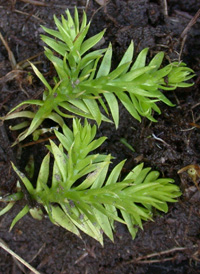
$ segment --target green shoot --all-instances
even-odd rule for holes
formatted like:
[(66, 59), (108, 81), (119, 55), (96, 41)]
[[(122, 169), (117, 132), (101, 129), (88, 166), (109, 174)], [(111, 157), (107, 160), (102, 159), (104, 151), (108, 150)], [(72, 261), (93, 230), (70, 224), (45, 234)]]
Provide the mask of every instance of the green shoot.
[[(147, 47), (141, 51), (133, 63), (134, 45), (132, 41), (130, 45), (116, 68), (111, 72), (112, 54), (112, 48), (111, 43), (107, 49), (91, 50), (103, 37), (105, 30), (104, 30), (90, 38), (86, 38), (91, 22), (87, 23), (87, 15), (83, 13), (82, 23), (80, 24), (78, 12), (75, 7), (74, 20), (71, 16), (69, 10), (66, 11), (67, 19), (62, 15), (60, 21), (55, 15), (54, 18), (57, 30), (42, 27), (49, 36), (41, 35), (42, 40), (46, 43), (45, 52), (46, 57), (51, 61), (55, 68), (57, 76), (54, 80), (55, 83), (53, 87), (49, 84), (40, 71), (32, 64), (32, 67), (35, 73), (44, 85), (45, 89), (42, 100), (28, 100), (20, 104), (10, 111), (2, 120), (7, 120), (20, 117), (26, 117), (31, 120), (27, 127), (18, 137), (15, 143), (22, 141), (40, 127), (45, 118), (53, 120), (62, 127), (63, 123), (62, 117), (67, 118), (72, 118), (75, 116), (79, 116), (95, 120), (99, 126), (102, 121), (113, 122), (117, 128), (119, 124), (119, 108), (118, 101), (120, 101), (130, 114), (139, 121), (141, 121), (141, 117), (145, 117), (152, 121), (156, 121), (153, 115), (154, 111), (160, 114), (160, 109), (156, 104), (159, 100), (170, 106), (174, 106), (164, 95), (160, 90), (173, 90), (179, 87), (188, 87), (193, 84), (185, 82), (194, 76), (194, 72), (183, 63), (173, 62), (164, 67), (161, 67), (164, 56), (163, 52), (157, 53), (148, 65), (146, 61), (148, 51)], [(38, 106), (37, 112), (25, 111), (20, 111), (16, 112), (20, 107), (26, 105), (34, 105)], [(28, 125), (24, 123), (14, 127), (14, 129), (19, 129)]]
[[(35, 187), (34, 187), (29, 179), (12, 164), (15, 171), (25, 186), (31, 197), (39, 206), (39, 208), (43, 207), (53, 223), (63, 227), (80, 237), (80, 230), (97, 240), (103, 245), (103, 232), (113, 241), (114, 220), (120, 222), (126, 225), (133, 238), (135, 238), (138, 228), (143, 228), (142, 223), (147, 220), (152, 220), (154, 208), (164, 212), (168, 211), (167, 202), (176, 202), (176, 198), (181, 194), (179, 188), (173, 184), (173, 180), (168, 178), (159, 178), (159, 172), (155, 171), (151, 171), (151, 168), (145, 168), (140, 164), (134, 168), (128, 174), (125, 178), (119, 179), (125, 161), (120, 162), (108, 175), (108, 170), (112, 159), (111, 155), (93, 154), (92, 152), (100, 146), (106, 140), (105, 136), (94, 140), (96, 133), (96, 126), (90, 126), (86, 120), (83, 127), (78, 119), (73, 119), (73, 132), (64, 124), (62, 133), (55, 130), (55, 133), (61, 144), (57, 146), (52, 140), (48, 147), (53, 157), (53, 170), (50, 176), (50, 152), (45, 156), (42, 162)], [(26, 214), (30, 212), (32, 216), (38, 219), (42, 218), (42, 213), (40, 209), (37, 213), (36, 208), (31, 209), (27, 204), (15, 218), (11, 224), (11, 228)], [(5, 212), (10, 209), (11, 205), (7, 208), (2, 210), (0, 214)]]

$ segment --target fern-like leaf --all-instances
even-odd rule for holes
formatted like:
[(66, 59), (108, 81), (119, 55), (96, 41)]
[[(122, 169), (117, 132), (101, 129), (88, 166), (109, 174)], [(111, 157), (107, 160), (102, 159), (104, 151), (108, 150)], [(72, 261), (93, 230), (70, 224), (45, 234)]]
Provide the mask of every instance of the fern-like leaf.
[[(64, 124), (62, 133), (55, 130), (55, 133), (61, 143), (58, 147), (52, 140), (49, 147), (54, 160), (52, 176), (53, 177), (49, 178), (49, 153), (42, 162), (35, 189), (27, 178), (12, 165), (27, 189), (32, 199), (44, 207), (52, 222), (63, 227), (72, 232), (80, 237), (79, 229), (103, 244), (102, 231), (113, 241), (114, 220), (126, 224), (129, 231), (134, 239), (137, 232), (138, 227), (142, 228), (142, 222), (146, 220), (151, 220), (153, 215), (152, 210), (153, 207), (164, 212), (168, 211), (167, 202), (176, 202), (176, 198), (180, 195), (180, 189), (174, 184), (172, 179), (164, 178), (159, 178), (159, 172), (153, 171), (149, 168), (144, 168), (142, 164), (136, 166), (124, 179), (118, 180), (125, 161), (120, 162), (108, 175), (109, 166), (112, 159), (111, 155), (93, 154), (92, 152), (100, 146), (105, 140), (104, 136), (98, 139), (94, 139), (96, 132), (96, 126), (90, 126), (86, 120), (83, 127), (78, 119), (73, 119), (73, 130), (71, 130)], [(18, 216), (14, 220), (12, 226), (25, 214), (29, 211), (27, 205)]]
[[(68, 9), (66, 12), (67, 20), (63, 15), (60, 20), (54, 15), (54, 20), (58, 30), (53, 30), (43, 27), (46, 33), (52, 37), (42, 35), (41, 37), (48, 47), (45, 47), (45, 55), (51, 61), (54, 66), (58, 76), (55, 80), (55, 86), (51, 87), (36, 67), (32, 65), (34, 71), (43, 83), (47, 89), (44, 93), (42, 101), (34, 100), (23, 102), (16, 107), (6, 116), (0, 119), (6, 120), (20, 117), (20, 112), (13, 113), (17, 108), (25, 104), (36, 104), (39, 108), (35, 114), (29, 128), (20, 134), (16, 142), (21, 141), (36, 130), (40, 126), (44, 119), (49, 118), (57, 114), (63, 117), (72, 118), (72, 114), (95, 120), (99, 126), (101, 121), (114, 122), (117, 129), (119, 122), (119, 110), (118, 101), (120, 101), (131, 115), (140, 122), (142, 117), (145, 117), (152, 121), (156, 121), (153, 115), (154, 111), (160, 114), (160, 110), (156, 103), (161, 101), (170, 106), (174, 106), (164, 95), (160, 90), (172, 90), (178, 87), (187, 87), (193, 85), (185, 82), (194, 76), (193, 71), (183, 63), (174, 62), (160, 69), (164, 57), (164, 53), (160, 52), (147, 64), (146, 60), (148, 52), (148, 48), (143, 49), (137, 57), (134, 63), (132, 63), (134, 47), (133, 41), (130, 45), (116, 68), (111, 72), (112, 54), (112, 47), (111, 45), (106, 49), (95, 50), (91, 52), (91, 50), (103, 37), (105, 30), (97, 34), (90, 38), (86, 38), (91, 22), (87, 23), (87, 17), (84, 11), (81, 25), (76, 7), (73, 20)], [(62, 107), (63, 111), (58, 108)], [(20, 124), (17, 128), (21, 128)]]

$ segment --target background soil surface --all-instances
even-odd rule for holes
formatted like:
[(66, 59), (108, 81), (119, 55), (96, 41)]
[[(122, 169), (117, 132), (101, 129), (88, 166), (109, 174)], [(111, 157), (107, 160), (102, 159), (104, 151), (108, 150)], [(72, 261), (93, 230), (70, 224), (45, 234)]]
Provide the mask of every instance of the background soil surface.
[[(165, 1), (136, 0), (132, 1), (118, 0), (109, 1), (106, 6), (100, 6), (101, 1), (76, 1), (58, 0), (34, 1), (24, 0), (14, 1), (0, 0), (0, 31), (14, 55), (17, 63), (21, 62), (34, 55), (38, 55), (33, 61), (39, 61), (38, 67), (42, 72), (47, 74), (51, 73), (51, 68), (42, 53), (43, 45), (39, 37), (43, 32), (40, 24), (54, 29), (53, 14), (60, 16), (68, 7), (72, 12), (75, 5), (81, 10), (88, 4), (87, 11), (89, 19), (93, 15), (92, 25), (89, 35), (94, 34), (107, 27), (103, 47), (107, 46), (110, 41), (113, 45), (114, 53), (114, 67), (118, 62), (133, 38), (135, 45), (135, 55), (145, 47), (150, 47), (149, 58), (162, 49), (166, 52), (166, 65), (169, 60), (182, 60), (195, 71), (194, 86), (186, 89), (178, 89), (174, 92), (169, 91), (165, 94), (176, 106), (171, 108), (162, 104), (159, 105), (162, 111), (161, 115), (155, 115), (158, 123), (151, 123), (144, 118), (141, 123), (135, 121), (121, 106), (120, 119), (120, 125), (118, 130), (104, 122), (99, 129), (99, 134), (109, 138), (101, 148), (101, 152), (110, 153), (117, 158), (113, 161), (113, 166), (123, 159), (127, 159), (124, 174), (140, 162), (161, 172), (163, 176), (174, 178), (177, 185), (179, 185), (183, 193), (178, 203), (169, 205), (169, 210), (168, 214), (155, 215), (155, 222), (148, 222), (144, 224), (144, 231), (140, 230), (135, 240), (132, 240), (125, 226), (116, 224), (115, 244), (106, 238), (104, 248), (94, 240), (84, 235), (82, 240), (61, 228), (54, 225), (47, 219), (40, 221), (34, 220), (28, 214), (9, 232), (9, 227), (13, 218), (23, 205), (18, 204), (11, 212), (0, 218), (0, 236), (9, 246), (13, 250), (36, 268), (40, 273), (65, 274), (91, 274), (102, 273), (106, 274), (155, 273), (169, 274), (200, 273), (200, 193), (187, 174), (177, 175), (179, 169), (190, 164), (200, 164), (200, 102), (199, 98), (200, 66), (200, 18), (187, 32), (187, 36), (183, 44), (183, 32), (200, 7), (198, 0), (171, 0), (164, 6)], [(10, 61), (6, 47), (0, 41), (0, 116), (2, 116), (18, 103), (29, 98), (39, 98), (43, 87), (35, 76), (31, 84), (28, 74), (30, 67), (23, 68), (20, 64), (16, 69)], [(17, 179), (10, 166), (10, 160), (14, 161), (23, 169), (30, 154), (34, 154), (37, 169), (43, 156), (46, 152), (40, 144), (22, 149), (18, 146), (10, 147), (17, 134), (9, 130), (10, 123), (6, 123), (0, 127), (0, 181), (1, 195), (14, 190)], [(0, 273), (9, 274), (31, 273), (26, 269), (22, 271), (16, 264), (9, 254), (0, 248)], [(136, 152), (132, 152), (120, 142), (120, 138), (126, 138), (127, 142), (133, 146)]]

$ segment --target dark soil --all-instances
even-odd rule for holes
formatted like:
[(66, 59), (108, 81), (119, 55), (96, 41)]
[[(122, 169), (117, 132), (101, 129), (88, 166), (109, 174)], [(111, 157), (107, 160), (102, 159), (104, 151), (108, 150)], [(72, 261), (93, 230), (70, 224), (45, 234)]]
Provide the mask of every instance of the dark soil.
[[(95, 11), (90, 36), (107, 27), (104, 46), (112, 41), (114, 52), (114, 65), (117, 64), (132, 39), (135, 43), (135, 55), (146, 46), (150, 48), (150, 57), (160, 50), (166, 51), (166, 60), (176, 60), (180, 58), (196, 72), (194, 87), (184, 89), (178, 89), (174, 92), (167, 91), (166, 95), (176, 106), (171, 108), (160, 103), (162, 114), (156, 117), (158, 123), (151, 123), (145, 119), (140, 123), (136, 121), (121, 107), (120, 125), (118, 130), (107, 124), (102, 124), (98, 133), (109, 138), (100, 150), (111, 153), (116, 159), (113, 165), (126, 158), (127, 162), (124, 171), (128, 171), (140, 162), (161, 172), (163, 176), (174, 178), (176, 183), (181, 189), (183, 194), (178, 203), (170, 204), (168, 214), (155, 215), (155, 222), (148, 222), (144, 224), (144, 231), (140, 230), (135, 240), (132, 240), (126, 228), (120, 224), (116, 224), (115, 244), (106, 238), (104, 248), (94, 240), (84, 235), (82, 240), (61, 228), (54, 225), (47, 218), (40, 221), (35, 220), (27, 215), (9, 233), (9, 227), (13, 218), (23, 205), (17, 204), (11, 212), (0, 218), (0, 236), (10, 247), (14, 251), (42, 273), (63, 274), (94, 274), (99, 273), (108, 274), (153, 273), (167, 274), (200, 273), (200, 193), (186, 173), (177, 176), (177, 171), (183, 167), (192, 164), (200, 164), (200, 128), (199, 124), (200, 116), (199, 86), (200, 78), (200, 18), (188, 31), (184, 45), (181, 34), (197, 11), (199, 6), (199, 0), (174, 0), (168, 1), (167, 16), (164, 11), (164, 1), (154, 0), (110, 0), (108, 5), (98, 10), (100, 6), (96, 1), (87, 1), (47, 0), (38, 2), (48, 4), (40, 7), (36, 1), (14, 1), (0, 0), (0, 31), (13, 53), (18, 63), (43, 51), (40, 35), (42, 31), (41, 24), (54, 28), (53, 14), (60, 15), (68, 8), (73, 11), (73, 5), (83, 8), (89, 2), (87, 13), (90, 18)], [(25, 68), (19, 73), (13, 70), (4, 46), (0, 41), (0, 100), (1, 116), (8, 112), (14, 105), (28, 98), (39, 98), (43, 88), (40, 82), (34, 76), (33, 83), (28, 82), (27, 74), (31, 67)], [(10, 161), (14, 161), (23, 169), (30, 154), (34, 153), (37, 166), (45, 152), (40, 145), (24, 148), (21, 152), (18, 146), (14, 148), (10, 147), (16, 136), (16, 132), (11, 132), (8, 127), (11, 123), (6, 123), (0, 127), (0, 185), (2, 194), (12, 192), (15, 187), (17, 179), (10, 166)], [(0, 249), (0, 273), (5, 274), (12, 273), (16, 274), (23, 273), (8, 253)], [(35, 60), (40, 61), (39, 68), (45, 73), (49, 73), (49, 64), (43, 55), (39, 55)], [(120, 143), (120, 138), (125, 138), (135, 149), (134, 153)], [(31, 273), (26, 269), (24, 273)]]

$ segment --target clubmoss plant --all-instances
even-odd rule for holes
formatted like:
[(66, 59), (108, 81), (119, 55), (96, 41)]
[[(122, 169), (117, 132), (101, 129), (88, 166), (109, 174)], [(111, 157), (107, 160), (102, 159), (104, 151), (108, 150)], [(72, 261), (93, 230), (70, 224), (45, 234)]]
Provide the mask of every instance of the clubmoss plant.
[[(93, 151), (99, 147), (105, 140), (105, 136), (94, 140), (96, 133), (96, 126), (91, 126), (86, 119), (83, 127), (78, 119), (73, 119), (73, 131), (69, 129), (66, 125), (63, 125), (63, 133), (59, 132), (55, 129), (55, 133), (61, 144), (57, 145), (50, 140), (49, 152), (44, 158), (41, 165), (36, 184), (32, 182), (12, 164), (15, 171), (24, 184), (32, 199), (37, 202), (37, 207), (31, 208), (27, 205), (20, 211), (11, 224), (11, 228), (26, 214), (30, 212), (33, 217), (41, 219), (42, 213), (42, 209), (44, 209), (53, 223), (59, 225), (81, 237), (79, 230), (83, 231), (98, 241), (103, 245), (103, 232), (113, 241), (114, 220), (126, 224), (133, 238), (135, 238), (138, 228), (142, 228), (142, 220), (152, 220), (152, 209), (155, 208), (164, 212), (168, 211), (167, 202), (175, 202), (180, 193), (179, 188), (173, 184), (173, 180), (168, 178), (159, 178), (159, 172), (155, 171), (151, 171), (151, 168), (143, 168), (143, 164), (139, 164), (124, 178), (119, 179), (125, 161), (120, 162), (108, 176), (108, 169), (112, 158), (111, 155), (94, 154)], [(0, 216), (7, 211), (13, 206), (14, 202), (23, 198), (23, 193), (19, 189), (19, 192), (6, 197), (1, 200), (9, 202), (6, 208), (0, 211)], [(53, 157), (53, 171), (50, 173), (50, 153)]]
[[(84, 11), (81, 24), (77, 10), (75, 7), (74, 20), (67, 9), (67, 20), (61, 15), (61, 21), (54, 17), (57, 30), (42, 27), (49, 36), (42, 35), (42, 40), (46, 43), (45, 54), (55, 67), (57, 75), (50, 84), (32, 63), (32, 68), (45, 87), (42, 100), (28, 100), (21, 103), (9, 112), (2, 120), (24, 117), (29, 118), (31, 122), (26, 121), (13, 127), (13, 130), (23, 129), (14, 144), (24, 140), (28, 136), (33, 134), (33, 139), (37, 140), (41, 133), (54, 131), (59, 143), (51, 141), (47, 147), (49, 152), (43, 159), (36, 182), (33, 181), (33, 163), (31, 167), (32, 176), (28, 177), (13, 164), (13, 168), (24, 185), (31, 198), (35, 203), (33, 209), (28, 202), (14, 219), (11, 225), (11, 229), (21, 218), (29, 212), (34, 218), (41, 219), (45, 211), (53, 223), (59, 225), (81, 237), (80, 230), (84, 232), (103, 244), (103, 232), (113, 241), (114, 220), (126, 225), (133, 238), (136, 236), (138, 228), (142, 228), (142, 221), (152, 220), (153, 214), (153, 207), (166, 213), (168, 210), (167, 202), (176, 202), (176, 198), (180, 196), (180, 191), (170, 178), (159, 178), (159, 172), (144, 167), (140, 164), (130, 171), (125, 178), (121, 178), (121, 172), (125, 161), (120, 162), (109, 174), (108, 170), (112, 159), (112, 155), (95, 154), (94, 151), (105, 141), (106, 137), (95, 139), (96, 127), (89, 124), (87, 119), (94, 119), (99, 126), (102, 121), (113, 122), (117, 129), (119, 122), (119, 100), (135, 119), (141, 122), (141, 116), (145, 117), (152, 121), (156, 121), (153, 117), (153, 111), (160, 113), (160, 109), (155, 103), (161, 101), (170, 106), (173, 104), (162, 94), (161, 90), (173, 90), (177, 87), (187, 87), (193, 85), (185, 82), (193, 77), (193, 71), (183, 63), (174, 62), (160, 68), (164, 57), (163, 51), (159, 53), (146, 65), (148, 49), (142, 50), (133, 63), (134, 45), (132, 41), (116, 68), (111, 71), (112, 48), (111, 44), (105, 49), (91, 50), (103, 37), (105, 30), (88, 39), (86, 37), (90, 26)], [(27, 199), (20, 187), (16, 193), (0, 198), (0, 201), (8, 203), (6, 207), (0, 211), (0, 215), (9, 211), (18, 200)], [(47, 118), (53, 120), (58, 125), (52, 128), (42, 128), (41, 123)], [(28, 110), (18, 110), (23, 106), (35, 105), (39, 108), (35, 112)], [(64, 118), (70, 118), (73, 122), (73, 131), (65, 123)], [(84, 126), (75, 116), (85, 117)], [(58, 130), (60, 125), (62, 133)], [(49, 169), (53, 165), (53, 171)]]
[[(156, 121), (153, 117), (153, 111), (160, 113), (160, 109), (155, 103), (161, 101), (172, 107), (172, 104), (164, 95), (160, 90), (173, 90), (179, 87), (187, 87), (193, 85), (185, 82), (193, 77), (193, 71), (182, 62), (173, 62), (164, 67), (160, 68), (164, 57), (164, 52), (159, 52), (147, 65), (146, 62), (148, 48), (143, 49), (139, 54), (133, 63), (134, 44), (131, 42), (127, 50), (116, 68), (111, 72), (112, 47), (110, 43), (107, 49), (91, 50), (103, 37), (105, 30), (86, 40), (86, 38), (91, 22), (87, 23), (87, 17), (84, 11), (81, 24), (77, 10), (75, 7), (74, 20), (69, 11), (66, 11), (67, 17), (61, 16), (61, 21), (54, 15), (54, 19), (57, 29), (55, 30), (43, 27), (44, 31), (51, 36), (42, 35), (41, 37), (48, 47), (45, 47), (45, 54), (54, 66), (58, 76), (54, 78), (54, 86), (50, 85), (36, 67), (32, 64), (33, 70), (45, 86), (42, 100), (28, 100), (23, 102), (10, 111), (2, 120), (6, 120), (21, 117), (25, 117), (30, 119), (32, 123), (21, 123), (12, 129), (20, 129), (28, 126), (18, 137), (15, 144), (23, 140), (37, 129), (42, 123), (44, 119), (48, 118), (53, 120), (61, 126), (63, 126), (63, 121), (62, 117), (71, 118), (78, 115), (87, 118), (95, 120), (99, 126), (102, 120), (109, 122), (113, 120), (117, 129), (119, 122), (119, 110), (118, 101), (120, 101), (131, 115), (140, 122), (142, 116), (147, 118), (152, 121)], [(38, 106), (37, 112), (27, 111), (15, 111), (24, 105), (34, 105)]]

